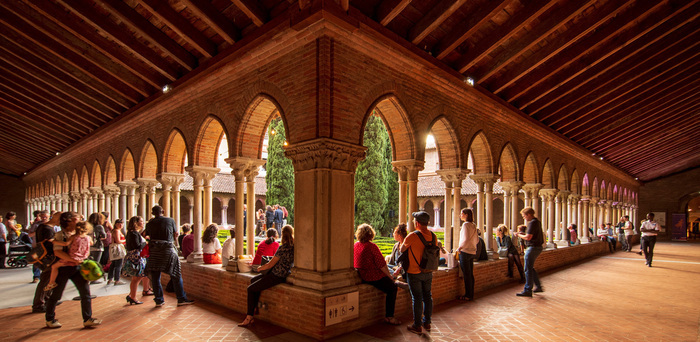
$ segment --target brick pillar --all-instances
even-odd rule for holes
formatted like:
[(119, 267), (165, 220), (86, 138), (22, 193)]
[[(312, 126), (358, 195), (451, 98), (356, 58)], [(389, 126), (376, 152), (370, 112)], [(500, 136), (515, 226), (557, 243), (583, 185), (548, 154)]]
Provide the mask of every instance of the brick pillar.
[(295, 172), (295, 237), (295, 264), (289, 279), (294, 285), (322, 291), (357, 285), (360, 281), (353, 266), (354, 198), (354, 180), (357, 164), (365, 155), (366, 147), (326, 138), (318, 138), (299, 143), (291, 144), (286, 148), (285, 155), (292, 160)]

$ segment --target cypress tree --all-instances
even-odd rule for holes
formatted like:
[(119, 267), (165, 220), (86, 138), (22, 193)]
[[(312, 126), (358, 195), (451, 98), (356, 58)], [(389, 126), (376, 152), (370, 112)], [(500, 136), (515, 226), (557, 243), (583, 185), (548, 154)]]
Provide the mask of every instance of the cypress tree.
[(280, 117), (272, 120), (268, 128), (268, 135), (269, 139), (268, 146), (268, 157), (266, 165), (266, 181), (267, 185), (266, 202), (270, 205), (279, 204), (287, 209), (288, 213), (288, 224), (294, 224), (294, 170), (291, 160), (285, 157), (283, 147), (286, 140), (285, 127)]
[(393, 229), (398, 223), (398, 208), (399, 200), (398, 175), (395, 171), (394, 173), (391, 162), (393, 161), (392, 151), (392, 147), (388, 133), (385, 128), (384, 132), (385, 146), (384, 160), (385, 164), (387, 199), (387, 203), (383, 214), (385, 226), (384, 232), (391, 236)]
[(372, 115), (368, 120), (365, 130), (363, 144), (367, 147), (367, 151), (365, 159), (359, 163), (355, 176), (355, 202), (356, 206), (355, 221), (356, 226), (363, 223), (368, 223), (381, 233), (385, 231), (385, 227), (383, 215), (387, 201), (386, 178), (385, 140), (382, 135), (382, 131), (387, 132), (382, 121), (378, 116)]

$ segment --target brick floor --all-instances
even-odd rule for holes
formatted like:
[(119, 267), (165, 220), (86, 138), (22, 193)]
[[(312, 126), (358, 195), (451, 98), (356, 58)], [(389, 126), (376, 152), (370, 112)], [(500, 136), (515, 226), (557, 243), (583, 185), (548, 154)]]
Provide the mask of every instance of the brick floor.
[[(379, 323), (333, 341), (628, 341), (699, 341), (700, 319), (700, 305), (694, 294), (700, 293), (700, 243), (662, 243), (656, 245), (654, 267), (647, 268), (641, 256), (631, 253), (618, 252), (541, 275), (545, 292), (532, 298), (519, 298), (514, 295), (522, 286), (514, 284), (479, 294), (477, 301), (469, 303), (451, 302), (435, 308), (432, 332), (421, 337), (407, 332), (404, 325), (395, 327)], [(57, 317), (64, 325), (61, 329), (51, 330), (44, 328), (44, 315), (30, 314), (27, 306), (0, 310), (0, 341), (74, 341), (78, 340), (107, 341), (310, 341), (310, 339), (271, 324), (258, 321), (252, 329), (243, 329), (235, 326), (245, 315), (199, 301), (196, 305), (177, 308), (175, 298), (167, 297), (165, 307), (155, 309), (150, 299), (140, 306), (127, 306), (123, 295), (100, 296), (93, 301), (94, 316), (106, 320), (103, 325), (95, 329), (82, 329), (79, 303), (70, 301), (58, 307)], [(407, 324), (411, 317), (399, 317)]]

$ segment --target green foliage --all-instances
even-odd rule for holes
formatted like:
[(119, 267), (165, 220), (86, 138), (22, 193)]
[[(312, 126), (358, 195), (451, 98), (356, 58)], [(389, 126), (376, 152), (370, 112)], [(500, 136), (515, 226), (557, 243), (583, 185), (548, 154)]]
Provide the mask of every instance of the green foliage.
[(280, 117), (272, 120), (268, 128), (269, 139), (268, 148), (268, 157), (266, 167), (266, 176), (267, 190), (266, 195), (267, 203), (271, 205), (275, 204), (279, 204), (287, 209), (288, 213), (288, 223), (294, 225), (294, 171), (292, 163), (289, 159), (284, 156), (284, 143), (286, 140), (285, 127)]
[(385, 134), (385, 152), (384, 154), (386, 171), (385, 172), (387, 176), (386, 180), (387, 198), (387, 203), (383, 212), (384, 222), (386, 228), (385, 231), (388, 231), (390, 237), (394, 227), (398, 226), (399, 187), (398, 189), (398, 174), (393, 171), (391, 163), (393, 159), (392, 152), (392, 147), (388, 133)]
[(387, 139), (384, 136), (388, 134), (380, 118), (372, 114), (368, 120), (365, 130), (363, 143), (367, 148), (366, 156), (364, 160), (360, 162), (357, 168), (355, 176), (355, 202), (356, 206), (355, 221), (356, 226), (363, 223), (369, 223), (379, 234), (386, 235), (387, 229), (384, 222), (383, 214), (385, 210), (387, 201), (387, 195), (386, 182), (387, 176), (386, 172), (385, 145)]
[[(379, 248), (382, 254), (385, 256), (390, 254), (394, 245), (397, 242), (391, 237), (383, 237), (377, 236), (372, 240)], [(440, 241), (444, 241), (444, 232), (434, 232), (436, 236)]]

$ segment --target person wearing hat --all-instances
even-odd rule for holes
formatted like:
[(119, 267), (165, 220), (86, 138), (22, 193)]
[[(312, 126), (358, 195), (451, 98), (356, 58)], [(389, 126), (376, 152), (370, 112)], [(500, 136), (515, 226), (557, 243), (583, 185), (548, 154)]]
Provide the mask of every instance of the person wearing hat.
[(423, 211), (419, 211), (412, 214), (416, 230), (408, 235), (401, 246), (401, 253), (408, 252), (409, 266), (406, 271), (409, 289), (412, 299), (412, 303), (414, 320), (413, 324), (407, 327), (410, 332), (417, 334), (422, 334), (422, 329), (431, 330), (431, 318), (433, 305), (431, 289), (432, 285), (432, 273), (428, 272), (423, 273), (418, 265), (423, 256), (424, 246), (418, 234), (422, 234), (423, 238), (430, 243), (434, 238), (434, 234), (428, 230), (427, 226), (430, 220), (429, 214)]

